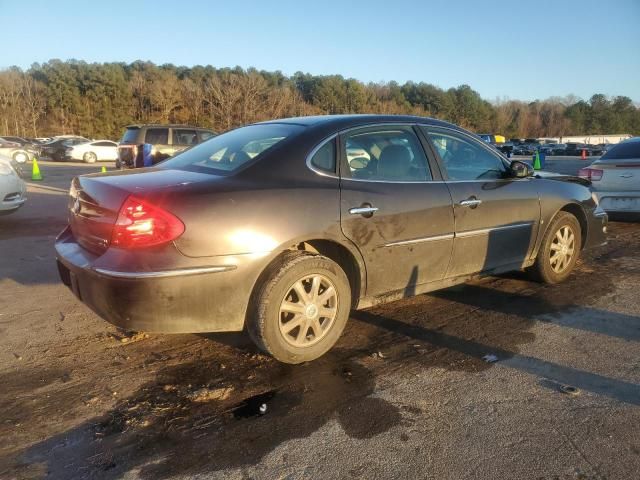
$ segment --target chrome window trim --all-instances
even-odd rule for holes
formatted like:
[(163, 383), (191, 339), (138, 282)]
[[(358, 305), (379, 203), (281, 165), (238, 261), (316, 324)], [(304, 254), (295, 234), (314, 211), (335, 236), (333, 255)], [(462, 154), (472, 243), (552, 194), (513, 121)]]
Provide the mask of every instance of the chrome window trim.
[(214, 273), (228, 271), (236, 269), (236, 265), (227, 265), (225, 266), (198, 267), (170, 270), (143, 272), (132, 272), (116, 271), (100, 268), (92, 268), (96, 273), (113, 278), (132, 279), (165, 278), (170, 277), (201, 274), (206, 273)]
[(317, 145), (313, 148), (306, 158), (306, 164), (309, 169), (315, 173), (321, 176), (338, 179), (340, 178), (337, 173), (338, 161), (337, 148), (335, 149), (336, 159), (335, 157), (336, 165), (336, 172), (334, 173), (320, 169), (312, 164), (311, 161), (314, 155), (323, 147), (330, 141), (334, 141), (340, 133), (335, 133), (330, 136), (324, 139)]
[[(311, 160), (317, 151), (321, 148), (328, 142), (335, 139), (339, 136), (354, 130), (376, 127), (392, 127), (394, 126), (435, 128), (444, 129), (456, 133), (460, 133), (473, 140), (502, 161), (507, 160), (498, 153), (493, 151), (488, 147), (468, 133), (444, 126), (425, 123), (385, 122), (386, 123), (377, 123), (367, 124), (350, 127), (332, 134), (319, 142), (311, 151), (307, 156), (305, 162), (308, 168), (315, 173), (321, 176), (347, 181), (374, 183), (399, 184), (420, 184), (449, 183), (458, 183), (479, 182), (483, 183), (494, 182), (517, 181), (527, 180), (531, 177), (520, 178), (486, 179), (464, 180), (431, 180), (399, 181), (358, 179), (341, 177), (337, 173), (331, 173), (317, 168), (312, 165)], [(338, 149), (336, 149), (336, 171), (338, 164)]]

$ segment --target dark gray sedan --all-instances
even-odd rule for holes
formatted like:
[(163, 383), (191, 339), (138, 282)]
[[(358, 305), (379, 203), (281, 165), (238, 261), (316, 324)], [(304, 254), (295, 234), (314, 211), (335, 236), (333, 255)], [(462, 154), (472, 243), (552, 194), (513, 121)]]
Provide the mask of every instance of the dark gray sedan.
[(297, 363), (318, 358), (334, 345), (343, 330), (351, 311), (456, 284), (477, 276), (526, 269), (543, 282), (561, 282), (571, 273), (582, 248), (604, 243), (607, 217), (596, 203), (584, 179), (535, 175), (527, 163), (511, 162), (470, 133), (453, 125), (432, 119), (404, 116), (349, 115), (284, 119), (247, 126), (222, 134), (154, 167), (142, 170), (83, 176), (73, 179), (69, 202), (69, 225), (55, 241), (61, 279), (79, 298), (106, 320), (127, 329), (155, 332), (203, 332), (247, 330), (259, 347), (283, 362)]

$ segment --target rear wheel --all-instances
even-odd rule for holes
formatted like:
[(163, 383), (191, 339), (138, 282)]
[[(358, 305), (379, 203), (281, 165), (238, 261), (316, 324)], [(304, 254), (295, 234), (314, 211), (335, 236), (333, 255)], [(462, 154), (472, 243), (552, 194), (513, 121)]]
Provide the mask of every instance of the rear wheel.
[(286, 252), (281, 261), (272, 267), (252, 298), (252, 303), (248, 320), (248, 332), (255, 343), (263, 350), (282, 362), (295, 364), (316, 359), (328, 351), (338, 340), (348, 320), (351, 304), (351, 292), (347, 276), (340, 266), (327, 257), (301, 252)]
[(83, 159), (85, 163), (95, 163), (97, 159), (97, 157), (95, 153), (93, 152), (88, 152), (83, 155)]
[(535, 262), (530, 271), (536, 279), (547, 283), (554, 284), (564, 281), (572, 272), (579, 256), (582, 241), (580, 224), (575, 216), (567, 212), (560, 212), (551, 223), (545, 234)]

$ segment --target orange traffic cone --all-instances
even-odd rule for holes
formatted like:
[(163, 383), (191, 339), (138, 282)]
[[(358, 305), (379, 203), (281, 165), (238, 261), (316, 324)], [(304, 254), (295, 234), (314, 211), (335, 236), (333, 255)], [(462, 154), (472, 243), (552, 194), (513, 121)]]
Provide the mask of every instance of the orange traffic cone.
[(581, 159), (584, 160), (586, 160), (587, 156), (586, 153), (586, 149), (582, 149)]

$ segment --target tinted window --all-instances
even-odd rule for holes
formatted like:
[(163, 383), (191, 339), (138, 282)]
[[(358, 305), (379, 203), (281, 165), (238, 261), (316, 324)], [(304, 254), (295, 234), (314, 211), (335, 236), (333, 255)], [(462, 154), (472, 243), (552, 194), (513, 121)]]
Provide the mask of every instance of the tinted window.
[(168, 128), (149, 128), (146, 132), (145, 139), (145, 143), (155, 145), (168, 145)]
[(614, 160), (619, 159), (619, 160), (626, 159), (640, 159), (640, 141), (634, 141), (632, 142), (625, 142), (621, 143), (609, 148), (606, 153), (602, 156), (600, 160), (606, 160), (610, 159)]
[(332, 139), (324, 144), (321, 148), (319, 148), (313, 156), (311, 160), (311, 164), (315, 167), (321, 170), (328, 172), (335, 173), (336, 167), (335, 150), (335, 139)]
[(200, 141), (204, 141), (216, 135), (212, 132), (206, 131), (201, 131), (199, 132), (200, 136)]
[(470, 138), (462, 134), (451, 132), (446, 133), (436, 130), (427, 129), (427, 133), (443, 161), (444, 167), (450, 180), (475, 180), (504, 178), (506, 171), (505, 164), (501, 158)]
[(433, 179), (420, 142), (411, 127), (394, 127), (350, 133), (345, 139), (345, 149), (351, 177), (356, 179), (386, 181), (424, 181)]
[(116, 144), (112, 142), (104, 141), (100, 142), (97, 142), (92, 145), (106, 147), (112, 147), (116, 146)]
[(296, 125), (280, 124), (260, 124), (239, 128), (217, 136), (204, 143), (199, 144), (176, 156), (160, 164), (162, 167), (184, 169), (215, 173), (233, 172), (243, 165), (256, 158), (277, 144), (301, 131), (304, 127)]
[(138, 127), (135, 127), (131, 128), (127, 128), (121, 140), (122, 143), (137, 143), (137, 140), (140, 129)]
[(197, 134), (195, 130), (173, 129), (173, 145), (194, 145), (198, 143)]

